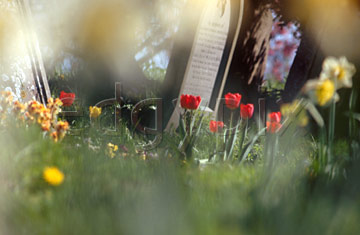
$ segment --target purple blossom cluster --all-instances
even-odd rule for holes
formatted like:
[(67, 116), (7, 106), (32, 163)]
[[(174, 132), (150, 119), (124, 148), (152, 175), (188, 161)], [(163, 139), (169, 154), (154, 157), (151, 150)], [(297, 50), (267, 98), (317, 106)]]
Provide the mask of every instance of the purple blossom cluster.
[(279, 21), (275, 21), (273, 25), (270, 42), (270, 47), (267, 62), (264, 81), (270, 80), (276, 82), (285, 83), (290, 69), (295, 57), (297, 49), (300, 43), (298, 27), (295, 23), (291, 22), (283, 26)]

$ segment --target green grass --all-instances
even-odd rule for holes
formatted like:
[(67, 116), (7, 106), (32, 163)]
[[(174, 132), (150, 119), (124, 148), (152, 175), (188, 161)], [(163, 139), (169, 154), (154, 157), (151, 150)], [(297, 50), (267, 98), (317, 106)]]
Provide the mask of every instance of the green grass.
[[(274, 168), (268, 169), (261, 142), (251, 154), (256, 160), (237, 165), (227, 163), (199, 166), (194, 162), (183, 163), (175, 156), (165, 155), (163, 150), (171, 140), (166, 136), (160, 148), (152, 151), (157, 157), (144, 161), (136, 149), (137, 138), (124, 131), (119, 137), (100, 137), (98, 133), (89, 132), (87, 137), (67, 136), (61, 143), (54, 143), (48, 138), (43, 136), (37, 126), (26, 130), (11, 125), (1, 131), (1, 182), (0, 190), (2, 194), (0, 202), (1, 234), (353, 234), (360, 230), (360, 226), (357, 222), (360, 217), (358, 178), (357, 168), (360, 164), (356, 159), (347, 171), (347, 179), (340, 174), (330, 181), (326, 174), (319, 173), (315, 176), (310, 174), (312, 157), (316, 155), (316, 148), (313, 141), (306, 137), (293, 138), (291, 143), (283, 142), (289, 139), (286, 135), (279, 139), (283, 144), (276, 155)], [(48, 185), (41, 176), (45, 166), (57, 166), (65, 175), (65, 182), (58, 187)], [(115, 144), (127, 146), (128, 154), (125, 158), (119, 154), (113, 159), (109, 158), (104, 151), (106, 143), (111, 140)], [(207, 156), (210, 146), (204, 142), (200, 142), (196, 147), (202, 156)], [(347, 150), (343, 141), (336, 145), (342, 154)], [(89, 145), (98, 147), (89, 149)], [(286, 148), (290, 143), (292, 148)]]

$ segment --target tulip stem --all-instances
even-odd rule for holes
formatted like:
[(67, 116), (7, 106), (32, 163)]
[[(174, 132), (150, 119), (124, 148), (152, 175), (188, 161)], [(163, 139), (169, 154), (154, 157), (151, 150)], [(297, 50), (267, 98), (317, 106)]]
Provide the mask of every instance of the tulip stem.
[(229, 128), (232, 132), (233, 117), (234, 112), (232, 111), (231, 110), (230, 119), (230, 123)]
[(233, 121), (233, 117), (234, 113), (233, 110), (231, 110), (230, 117), (229, 129), (228, 134), (227, 132), (228, 137), (226, 141), (225, 154), (224, 161), (229, 159), (230, 158), (229, 153), (230, 155), (230, 150), (231, 146), (230, 145), (232, 142), (232, 138), (234, 134), (232, 128)]
[(192, 113), (187, 110), (186, 111), (184, 114), (185, 124), (185, 128), (186, 134), (188, 137), (191, 133), (191, 119)]
[(242, 135), (240, 136), (239, 149), (239, 154), (238, 158), (241, 159), (242, 155), (241, 157), (241, 153), (243, 152), (243, 146), (245, 139), (247, 135), (248, 124), (248, 120), (246, 117), (244, 121), (244, 119), (242, 119), (242, 122), (245, 121), (245, 125), (243, 125), (244, 130), (242, 130)]
[(219, 140), (219, 133), (215, 133), (216, 137), (215, 150), (215, 157), (214, 155), (215, 159), (216, 162), (218, 154), (219, 148), (219, 142), (218, 144)]
[(189, 131), (190, 129), (189, 135), (192, 136), (193, 132), (193, 126), (195, 119), (194, 115), (194, 111), (192, 110), (190, 111), (189, 126)]

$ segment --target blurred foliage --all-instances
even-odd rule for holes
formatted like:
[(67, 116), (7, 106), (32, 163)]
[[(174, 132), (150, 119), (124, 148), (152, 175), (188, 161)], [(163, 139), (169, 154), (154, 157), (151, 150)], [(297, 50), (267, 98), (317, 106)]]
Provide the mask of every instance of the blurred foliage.
[[(358, 176), (359, 158), (353, 158), (350, 165), (339, 165), (339, 172), (330, 180), (325, 172), (315, 172), (312, 163), (316, 156), (317, 146), (316, 141), (312, 140), (306, 130), (288, 127), (286, 132), (279, 136), (279, 147), (273, 156), (266, 154), (265, 136), (257, 143), (245, 162), (239, 165), (226, 163), (197, 166), (196, 162), (182, 162), (171, 153), (171, 144), (176, 149), (180, 139), (171, 134), (164, 134), (162, 143), (155, 150), (143, 151), (140, 146), (143, 140), (124, 125), (120, 125), (116, 135), (106, 134), (102, 127), (83, 118), (83, 122), (88, 126), (87, 131), (80, 134), (69, 133), (62, 142), (56, 143), (44, 137), (38, 127), (32, 126), (19, 128), (16, 122), (9, 120), (0, 137), (1, 152), (0, 157), (1, 186), (2, 198), (0, 202), (1, 233), (20, 234), (193, 234), (353, 234), (360, 229), (358, 222), (360, 218), (358, 198), (360, 194)], [(46, 166), (57, 166), (65, 175), (64, 183), (58, 186), (48, 185), (41, 176)], [(196, 143), (195, 157), (206, 158), (213, 147), (212, 138), (205, 125), (201, 133), (205, 138)], [(339, 159), (351, 156), (345, 141), (335, 143), (335, 152)], [(106, 145), (110, 142), (120, 147), (113, 159), (106, 154)], [(115, 114), (110, 110), (104, 112), (103, 122), (109, 123), (106, 116)], [(274, 164), (269, 166), (269, 158), (273, 158)]]

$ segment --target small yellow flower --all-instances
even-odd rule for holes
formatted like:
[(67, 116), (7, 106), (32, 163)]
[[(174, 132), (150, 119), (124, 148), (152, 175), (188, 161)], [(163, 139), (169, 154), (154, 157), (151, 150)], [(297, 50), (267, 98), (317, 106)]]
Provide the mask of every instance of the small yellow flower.
[(281, 105), (280, 110), (282, 115), (285, 116), (289, 116), (297, 110), (299, 106), (300, 105), (298, 100), (293, 101), (292, 103), (288, 103)]
[(37, 122), (40, 124), (44, 122), (52, 120), (51, 119), (51, 114), (49, 109), (45, 108), (42, 108), (37, 111), (38, 112), (40, 113), (37, 114), (38, 116)]
[(38, 101), (33, 100), (28, 103), (28, 108), (27, 108), (30, 115), (37, 114), (39, 114), (44, 108), (44, 106), (40, 103), (36, 102)]
[(101, 107), (91, 106), (89, 107), (90, 117), (92, 118), (96, 118), (100, 116), (102, 111)]
[(61, 74), (59, 77), (60, 77), (63, 81), (65, 77), (64, 74)]
[(20, 103), (19, 101), (15, 101), (13, 105), (13, 111), (16, 113), (22, 113), (24, 112), (26, 108), (24, 104)]
[(46, 182), (51, 185), (56, 186), (57, 186), (63, 183), (64, 179), (64, 174), (56, 167), (46, 167), (43, 172), (43, 177)]
[(34, 121), (34, 117), (28, 112), (25, 112), (25, 116), (28, 120), (33, 121)]
[(43, 131), (50, 131), (51, 126), (51, 122), (49, 121), (45, 121), (41, 123), (41, 127)]
[(56, 98), (54, 102), (55, 106), (62, 106), (63, 104), (64, 103), (60, 100), (62, 99)]
[(106, 152), (108, 156), (109, 154), (110, 158), (114, 158), (115, 156), (115, 152), (118, 151), (118, 146), (111, 143), (108, 143), (107, 146)]
[(60, 111), (61, 113), (61, 108), (60, 108), (63, 104), (61, 100), (58, 98), (55, 99), (55, 100), (52, 98), (50, 98), (48, 99), (47, 108), (52, 111), (50, 112), (54, 115), (57, 115)]
[(57, 132), (64, 132), (68, 130), (69, 129), (69, 125), (68, 122), (64, 121), (58, 121), (57, 125), (56, 123), (56, 128), (55, 128)]
[(327, 57), (329, 58), (326, 58), (323, 64), (323, 68), (320, 77), (321, 80), (325, 80), (328, 79), (333, 80), (336, 86), (336, 89), (341, 89), (339, 88), (345, 87), (349, 88), (352, 87), (352, 78), (356, 71), (356, 69), (354, 65), (348, 62), (348, 60), (344, 57), (337, 58), (331, 57)]
[(5, 97), (5, 102), (8, 106), (9, 105), (12, 103), (13, 99), (12, 93), (9, 91), (2, 91), (1, 94), (4, 99)]
[(47, 105), (48, 107), (52, 105), (53, 105), (54, 101), (55, 100), (51, 97), (49, 98), (48, 99)]
[(309, 121), (309, 119), (305, 110), (301, 111), (297, 120), (298, 125), (302, 127), (304, 127), (308, 125)]
[(27, 95), (25, 91), (23, 89), (20, 94), (21, 98), (24, 99), (25, 99)]
[(9, 91), (2, 91), (1, 94), (4, 98), (11, 96), (12, 96), (12, 93)]
[(69, 128), (69, 126), (68, 122), (64, 121), (58, 121), (56, 124), (55, 128), (56, 132), (55, 131), (56, 135), (52, 136), (56, 143), (58, 140), (62, 140), (65, 136), (66, 132)]
[(294, 118), (298, 126), (304, 127), (308, 125), (309, 120), (305, 109), (301, 106), (301, 102), (298, 100), (294, 100), (292, 103), (284, 104), (280, 107), (281, 113), (282, 115), (286, 117), (290, 117)]
[(56, 142), (58, 141), (58, 133), (55, 131), (50, 134), (51, 138), (55, 141), (53, 142)]
[(320, 106), (324, 106), (325, 105), (334, 97), (335, 91), (335, 87), (334, 82), (329, 79), (325, 79), (327, 80), (320, 81), (315, 90), (315, 94), (316, 96), (317, 102)]

